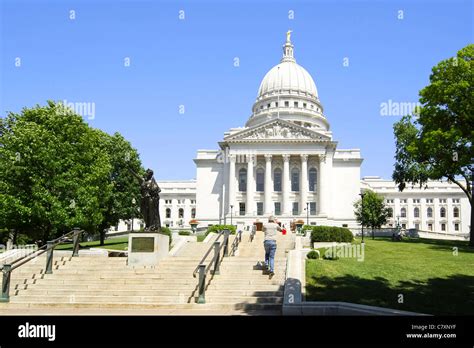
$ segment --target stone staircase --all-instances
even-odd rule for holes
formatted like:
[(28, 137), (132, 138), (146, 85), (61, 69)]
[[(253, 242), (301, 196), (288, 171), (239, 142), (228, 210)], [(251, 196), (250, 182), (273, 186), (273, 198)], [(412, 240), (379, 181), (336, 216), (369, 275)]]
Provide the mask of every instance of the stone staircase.
[(263, 267), (264, 261), (263, 232), (257, 232), (253, 241), (249, 242), (249, 236), (244, 236), (237, 255), (233, 257), (224, 258), (220, 267), (220, 274), (214, 276), (206, 291), (206, 303), (211, 304), (232, 304), (236, 310), (271, 310), (276, 312), (280, 311), (283, 300), (283, 295), (286, 266), (286, 255), (288, 250), (293, 249), (294, 245), (294, 235), (277, 235), (277, 249), (275, 257), (275, 275), (272, 277), (264, 273)]
[[(168, 314), (216, 314), (249, 313), (256, 310), (272, 310), (278, 313), (281, 306), (286, 257), (284, 249), (291, 248), (292, 236), (279, 236), (276, 263), (276, 275), (271, 279), (256, 267), (258, 261), (264, 261), (263, 236), (258, 234), (253, 242), (249, 243), (249, 235), (244, 235), (237, 255), (223, 258), (220, 275), (215, 275), (208, 286), (206, 294), (206, 304), (195, 304), (198, 278), (193, 278), (193, 272), (204, 254), (212, 244), (212, 240), (208, 243), (189, 242), (173, 256), (163, 259), (157, 267), (128, 268), (126, 264), (126, 257), (114, 257), (94, 256), (80, 257), (60, 256), (56, 255), (52, 274), (44, 274), (45, 256), (24, 265), (12, 272), (9, 303), (0, 303), (0, 314), (39, 311), (43, 313), (81, 313), (88, 311), (99, 314), (113, 313), (117, 311), (130, 311), (134, 314), (142, 314), (148, 311), (164, 311)], [(236, 236), (230, 236), (229, 247), (233, 241)]]

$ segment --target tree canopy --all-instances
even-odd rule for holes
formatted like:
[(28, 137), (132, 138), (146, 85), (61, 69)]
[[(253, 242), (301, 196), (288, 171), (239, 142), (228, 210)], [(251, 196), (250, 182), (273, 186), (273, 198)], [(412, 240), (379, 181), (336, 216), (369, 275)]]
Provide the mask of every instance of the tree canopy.
[(137, 172), (141, 171), (140, 161), (137, 153), (125, 139), (117, 133), (112, 136), (91, 127), (81, 117), (59, 103), (49, 102), (45, 107), (24, 108), (19, 114), (10, 113), (0, 121), (0, 226), (28, 236), (31, 240), (40, 239), (44, 241), (69, 231), (74, 227), (79, 227), (91, 233), (99, 232), (106, 226), (113, 225), (121, 218), (129, 218), (131, 214), (131, 198), (139, 195), (139, 187), (128, 172), (127, 165)]
[(388, 218), (392, 215), (391, 209), (385, 206), (384, 197), (372, 191), (365, 191), (363, 198), (363, 203), (361, 199), (354, 203), (355, 213), (357, 222), (366, 227), (370, 227), (372, 230), (372, 234), (374, 237), (373, 230), (379, 228), (386, 223)]
[(420, 105), (418, 118), (408, 115), (404, 117), (394, 125), (394, 133), (396, 141), (396, 151), (393, 178), (402, 190), (409, 184), (423, 186), (427, 184), (428, 180), (436, 180), (447, 179), (459, 186), (469, 199), (471, 206), (471, 245), (474, 245), (472, 187), (470, 182), (474, 168), (473, 163), (474, 155), (472, 144), (474, 137), (474, 92), (473, 88), (474, 76), (474, 45), (471, 44), (460, 50), (455, 57), (443, 60), (433, 68), (430, 77), (430, 84), (420, 91)]

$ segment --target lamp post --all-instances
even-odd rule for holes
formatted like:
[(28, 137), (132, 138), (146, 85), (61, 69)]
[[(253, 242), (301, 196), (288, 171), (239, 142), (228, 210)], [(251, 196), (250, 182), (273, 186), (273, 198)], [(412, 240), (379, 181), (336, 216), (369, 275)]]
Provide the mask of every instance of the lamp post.
[(134, 225), (133, 227), (134, 223), (135, 207), (136, 203), (136, 199), (134, 198), (132, 198), (132, 204), (133, 208), (132, 213), (132, 219), (131, 230), (133, 233)]
[(231, 225), (233, 225), (233, 220), (232, 222), (233, 216), (233, 205), (230, 205), (231, 211)]
[(364, 204), (364, 199), (365, 193), (361, 193), (359, 194), (361, 197), (361, 219), (362, 235), (362, 239), (361, 243), (364, 243), (364, 207), (363, 202)]
[(307, 219), (307, 224), (309, 227), (309, 204), (311, 203), (307, 202), (306, 203)]

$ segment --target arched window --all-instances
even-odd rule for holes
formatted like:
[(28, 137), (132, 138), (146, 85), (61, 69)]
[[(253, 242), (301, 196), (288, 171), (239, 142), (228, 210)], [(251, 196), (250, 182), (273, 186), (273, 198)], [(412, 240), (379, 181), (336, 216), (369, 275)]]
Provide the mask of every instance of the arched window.
[(309, 191), (313, 192), (316, 191), (317, 176), (317, 172), (315, 168), (310, 168), (309, 173)]
[(196, 208), (192, 208), (191, 211), (191, 218), (193, 218), (193, 220), (196, 216)]
[(274, 171), (274, 191), (277, 192), (281, 192), (282, 190), (282, 171), (280, 168), (276, 168)]
[(406, 208), (401, 208), (401, 212), (400, 216), (404, 218), (406, 217)]
[(446, 216), (446, 210), (443, 206), (441, 209), (440, 207), (440, 217), (445, 218)]
[(184, 209), (182, 208), (180, 208), (178, 212), (179, 218), (183, 218), (184, 216)]
[(171, 210), (172, 209), (168, 208), (166, 210), (166, 218), (171, 218)]
[(264, 169), (262, 168), (258, 168), (256, 172), (256, 191), (259, 192), (263, 192), (264, 190)]
[(291, 173), (291, 191), (295, 192), (299, 191), (299, 170), (298, 168), (294, 168)]
[(459, 218), (459, 208), (455, 207), (453, 209), (453, 217), (458, 218)]
[(392, 208), (388, 208), (389, 217), (393, 217), (393, 209)]
[(433, 211), (431, 207), (430, 206), (427, 210), (427, 216), (428, 218), (432, 218), (433, 216)]
[(414, 216), (415, 218), (419, 218), (419, 209), (420, 208), (416, 207), (414, 209)]
[(247, 171), (245, 168), (241, 168), (239, 171), (239, 191), (244, 192), (246, 192), (247, 188)]

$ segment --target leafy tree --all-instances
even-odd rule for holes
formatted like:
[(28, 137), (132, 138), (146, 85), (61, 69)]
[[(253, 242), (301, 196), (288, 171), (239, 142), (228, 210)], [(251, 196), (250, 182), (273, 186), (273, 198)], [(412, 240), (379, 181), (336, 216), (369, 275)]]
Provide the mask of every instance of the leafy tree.
[(372, 237), (374, 240), (374, 229), (379, 228), (383, 225), (387, 223), (387, 219), (391, 216), (392, 212), (389, 208), (385, 206), (384, 197), (372, 191), (365, 191), (362, 203), (362, 199), (359, 200), (354, 204), (356, 220), (363, 226), (372, 228)]
[(474, 92), (473, 88), (474, 76), (474, 45), (471, 44), (460, 50), (456, 57), (444, 60), (434, 67), (430, 76), (430, 84), (420, 91), (420, 100), (419, 117), (406, 116), (394, 125), (394, 131), (396, 142), (395, 164), (393, 178), (401, 191), (405, 188), (407, 183), (423, 186), (427, 184), (428, 180), (440, 180), (445, 178), (459, 186), (467, 196), (471, 205), (470, 240), (470, 245), (474, 247), (474, 207), (472, 187), (470, 180), (474, 180), (473, 152), (472, 143), (474, 136)]
[[(24, 108), (20, 114), (9, 113), (6, 118), (0, 120), (0, 226), (14, 231), (14, 238), (20, 234), (25, 234), (33, 240), (38, 239), (45, 241), (69, 231), (74, 227), (79, 227), (91, 233), (102, 231), (104, 226), (120, 218), (125, 218), (131, 214), (125, 207), (130, 205), (131, 198), (138, 189), (123, 173), (125, 159), (135, 169), (140, 167), (137, 152), (119, 135), (110, 136), (87, 125), (82, 118), (60, 104), (49, 102), (46, 107)], [(120, 158), (127, 150), (131, 155)]]

